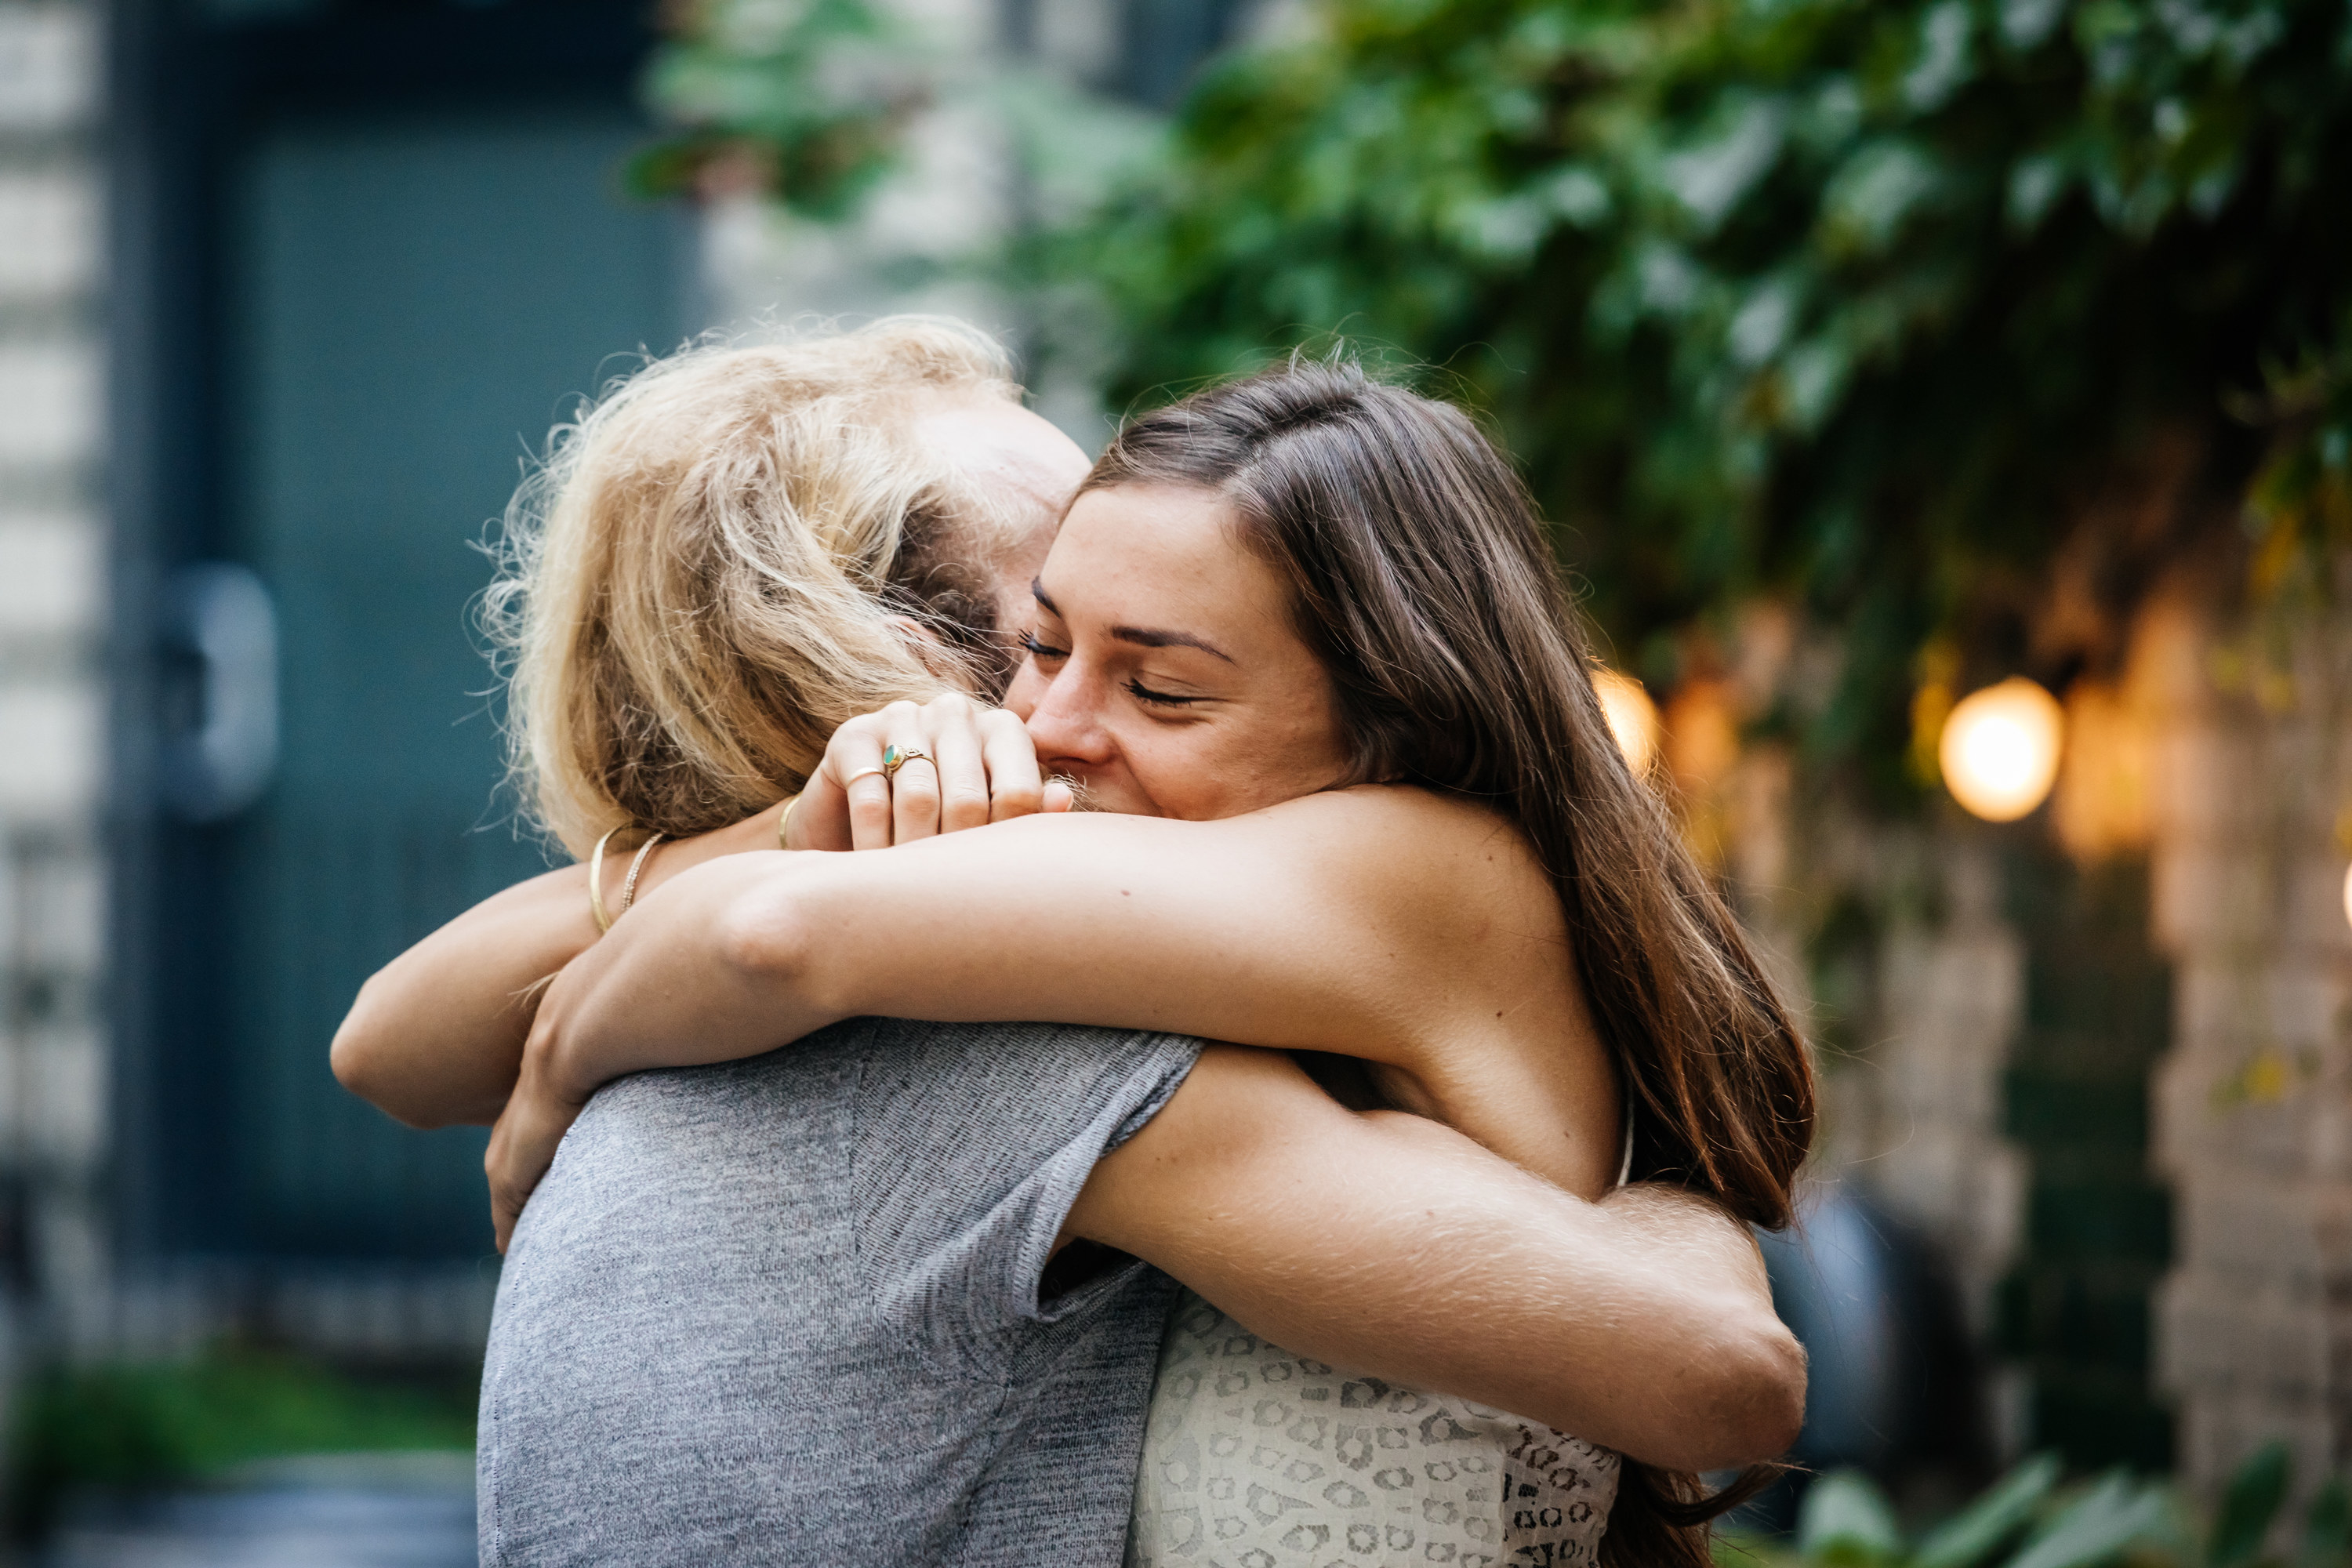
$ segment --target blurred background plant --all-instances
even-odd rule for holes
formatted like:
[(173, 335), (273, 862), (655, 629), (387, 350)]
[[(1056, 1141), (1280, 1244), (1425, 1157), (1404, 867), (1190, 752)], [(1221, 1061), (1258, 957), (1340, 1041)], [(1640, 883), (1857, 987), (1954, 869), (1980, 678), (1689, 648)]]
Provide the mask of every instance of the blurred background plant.
[(471, 1452), (474, 1437), (475, 1380), (464, 1375), (358, 1377), (299, 1357), (224, 1348), (185, 1362), (44, 1368), (16, 1395), (8, 1450), (14, 1462), (8, 1490), (17, 1536), (37, 1539), (51, 1526), (59, 1505), (94, 1492), (122, 1494), (220, 1481), (257, 1461), (305, 1454)]
[(1809, 1490), (1794, 1535), (1774, 1538), (1726, 1531), (1716, 1542), (1717, 1562), (1843, 1568), (2095, 1568), (2120, 1561), (2152, 1568), (2332, 1568), (2352, 1556), (2352, 1498), (2340, 1477), (2324, 1481), (2299, 1510), (2289, 1510), (2294, 1463), (2284, 1444), (2273, 1443), (2252, 1454), (2227, 1480), (2214, 1507), (2206, 1510), (2168, 1484), (2118, 1471), (2063, 1487), (2056, 1457), (2038, 1456), (2009, 1473), (1968, 1506), (1916, 1535), (1904, 1531), (1884, 1491), (1866, 1475), (1847, 1469), (1825, 1476)]
[[(2352, 27), (2334, 0), (2116, 1), (1704, 0), (1657, 7), (1590, 0), (1333, 0), (1298, 37), (1231, 52), (1192, 89), (1163, 138), (1083, 211), (1017, 239), (1015, 279), (1100, 289), (1116, 320), (1110, 399), (1122, 406), (1336, 334), (1418, 366), (1493, 414), (1552, 517), (1569, 526), (1593, 609), (1647, 681), (1675, 683), (1680, 629), (1772, 595), (1840, 632), (1840, 668), (1796, 723), (1811, 755), (1859, 771), (1881, 805), (1913, 799), (1921, 782), (1905, 766), (1922, 661), (2003, 673), (2021, 659), (2035, 590), (2068, 547), (2095, 553), (2102, 612), (2125, 618), (2164, 562), (2194, 542), (2081, 520), (2084, 498), (2156, 460), (2217, 501), (2196, 522), (2236, 524), (2230, 500), (2250, 492), (2260, 585), (2310, 578), (2318, 550), (2352, 528), (2352, 416), (2343, 369), (2352, 353)], [(653, 90), (698, 128), (678, 148), (704, 147), (714, 127), (774, 146), (772, 190), (802, 201), (769, 115), (696, 85), (731, 71), (787, 89), (824, 71), (735, 43), (754, 6), (721, 1), (688, 12)], [(2042, 660), (2054, 684), (2120, 650), (2092, 645)]]

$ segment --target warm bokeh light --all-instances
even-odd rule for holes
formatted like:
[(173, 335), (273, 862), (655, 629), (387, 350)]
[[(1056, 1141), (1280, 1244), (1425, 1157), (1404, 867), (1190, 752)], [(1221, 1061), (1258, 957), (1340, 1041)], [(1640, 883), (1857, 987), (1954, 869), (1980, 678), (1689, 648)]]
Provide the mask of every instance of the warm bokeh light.
[(2063, 756), (2052, 800), (2052, 823), (2060, 843), (2081, 864), (2094, 864), (2122, 854), (2147, 850), (2152, 832), (2150, 781), (2152, 739), (2147, 710), (2120, 684), (2084, 677), (2070, 683), (2063, 700)]
[(1641, 683), (1616, 672), (1601, 668), (1594, 673), (1594, 685), (1612, 732), (1631, 769), (1637, 777), (1646, 775), (1655, 757), (1659, 742), (1660, 720), (1656, 707)]
[(2063, 712), (2056, 700), (2040, 685), (2022, 678), (2013, 678), (1970, 694), (1954, 707), (1939, 737), (1938, 756), (1945, 785), (1964, 808), (1987, 821), (2015, 821), (2034, 810), (2049, 794), (2056, 775), (2063, 731)]
[(1700, 677), (1681, 682), (1661, 715), (1663, 752), (1668, 768), (1686, 799), (1695, 799), (1724, 787), (1740, 757), (1741, 742), (1735, 689), (1728, 679)]

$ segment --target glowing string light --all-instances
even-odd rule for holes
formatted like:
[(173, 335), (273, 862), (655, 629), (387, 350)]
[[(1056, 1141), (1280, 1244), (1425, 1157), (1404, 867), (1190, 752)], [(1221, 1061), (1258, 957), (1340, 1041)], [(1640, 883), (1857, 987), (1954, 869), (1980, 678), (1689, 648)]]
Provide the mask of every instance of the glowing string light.
[(1594, 685), (1610, 728), (1632, 772), (1638, 777), (1646, 775), (1656, 754), (1660, 739), (1660, 719), (1655, 704), (1639, 682), (1616, 672), (1603, 669), (1594, 671)]
[(1998, 822), (2015, 821), (2034, 810), (2050, 793), (2058, 771), (2063, 729), (2063, 712), (2050, 693), (2030, 679), (2013, 678), (1970, 694), (1954, 707), (1941, 732), (1937, 753), (1945, 785), (1963, 807), (1983, 819)]

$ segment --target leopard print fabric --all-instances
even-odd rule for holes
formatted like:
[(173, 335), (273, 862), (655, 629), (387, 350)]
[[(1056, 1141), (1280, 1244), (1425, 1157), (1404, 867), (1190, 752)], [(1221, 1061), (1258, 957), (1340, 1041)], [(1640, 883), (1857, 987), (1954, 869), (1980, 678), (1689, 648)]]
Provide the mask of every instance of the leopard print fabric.
[(1170, 1321), (1152, 1400), (1126, 1560), (1127, 1568), (1563, 1568), (1593, 1563), (1619, 1479), (1617, 1455), (1484, 1406), (1344, 1374), (1258, 1340), (1199, 1297), (1187, 1291)]

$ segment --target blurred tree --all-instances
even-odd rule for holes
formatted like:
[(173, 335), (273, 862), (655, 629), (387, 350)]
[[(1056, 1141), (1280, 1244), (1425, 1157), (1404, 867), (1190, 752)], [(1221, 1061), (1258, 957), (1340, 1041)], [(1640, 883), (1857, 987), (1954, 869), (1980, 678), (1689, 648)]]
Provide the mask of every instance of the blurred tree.
[[(1058, 252), (1108, 289), (1125, 329), (1121, 394), (1136, 396), (1339, 330), (1446, 366), (1496, 416), (1547, 508), (1581, 535), (1574, 554), (1622, 647), (1760, 592), (1786, 595), (1842, 634), (1843, 672), (1801, 721), (1815, 757), (1862, 761), (1885, 799), (1899, 790), (1920, 660), (2018, 667), (2034, 587), (2097, 491), (2153, 461), (2199, 497), (2091, 542), (2093, 588), (2120, 611), (2186, 532), (2234, 515), (2252, 478), (2261, 571), (2284, 583), (2315, 542), (2352, 537), (2352, 13), (2337, 0), (1698, 0), (1659, 7), (1588, 0), (1336, 0), (1310, 37), (1233, 57), (1184, 103), (1167, 153)], [(1645, 673), (1674, 676), (1650, 641)]]
[(646, 92), (680, 132), (635, 160), (630, 184), (645, 195), (714, 195), (762, 188), (805, 216), (827, 219), (845, 216), (894, 167), (899, 130), (927, 96), (925, 41), (867, 0), (673, 0), (663, 8), (668, 40), (651, 65)]
[[(1116, 400), (1145, 399), (1336, 332), (1440, 367), (1496, 416), (1550, 514), (1572, 527), (1595, 611), (1654, 679), (1677, 676), (1665, 632), (1759, 593), (1784, 595), (1840, 633), (1843, 668), (1794, 720), (1816, 760), (1860, 763), (1882, 804), (1904, 793), (1916, 687), (2030, 664), (2023, 625), (2050, 563), (2100, 494), (2135, 473), (2172, 500), (2079, 545), (2094, 598), (2120, 613), (2187, 535), (2244, 516), (2259, 589), (2311, 584), (2321, 548), (2352, 534), (2352, 12), (2336, 0), (1324, 0), (1299, 37), (1234, 51), (1192, 88), (1158, 153), (1082, 217), (1028, 244), (1029, 274), (1101, 289), (1117, 320)], [(862, 0), (703, 0), (679, 6), (652, 89), (688, 132), (640, 164), (651, 187), (755, 178), (805, 211), (843, 212), (888, 163), (895, 125), (924, 94), (920, 47)]]

